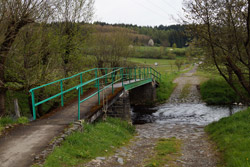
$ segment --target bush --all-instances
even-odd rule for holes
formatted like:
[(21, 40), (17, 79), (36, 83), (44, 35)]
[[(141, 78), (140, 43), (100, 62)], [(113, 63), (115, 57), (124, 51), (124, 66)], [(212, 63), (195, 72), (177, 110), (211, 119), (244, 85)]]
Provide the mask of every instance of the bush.
[(201, 94), (203, 101), (210, 105), (222, 105), (231, 104), (235, 102), (239, 102), (240, 100), (239, 96), (235, 93), (233, 89), (228, 85), (226, 81), (221, 78), (216, 78), (218, 79), (211, 79), (205, 82), (201, 85)]

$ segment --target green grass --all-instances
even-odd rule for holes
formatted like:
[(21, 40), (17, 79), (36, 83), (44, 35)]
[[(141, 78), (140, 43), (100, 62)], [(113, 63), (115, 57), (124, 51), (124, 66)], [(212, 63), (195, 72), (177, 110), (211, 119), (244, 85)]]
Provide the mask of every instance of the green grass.
[(176, 85), (176, 84), (173, 83), (173, 80), (180, 74), (176, 73), (172, 73), (172, 74), (164, 76), (165, 75), (163, 75), (158, 88), (156, 90), (157, 98), (157, 102), (161, 103), (165, 103), (168, 98), (169, 98), (173, 91)]
[(134, 57), (143, 58), (150, 58), (163, 59), (161, 58), (170, 59), (175, 59), (177, 55), (177, 57), (184, 57), (186, 52), (187, 48), (180, 48), (162, 47), (158, 47), (140, 46), (135, 46), (134, 49), (135, 49), (135, 53)]
[[(157, 144), (154, 150), (155, 152), (155, 154), (151, 159), (147, 160), (147, 165), (144, 167), (164, 167), (170, 160), (174, 160), (178, 155), (176, 154), (180, 152), (181, 142), (181, 141), (175, 138), (170, 138), (168, 139), (160, 139)], [(173, 155), (174, 154), (176, 155)]]
[(234, 92), (234, 91), (227, 83), (223, 78), (218, 78), (218, 77), (214, 79), (211, 79), (203, 83), (200, 88), (201, 88), (200, 90), (203, 101), (210, 105), (220, 105), (231, 104), (235, 102), (239, 102), (240, 100), (239, 96)]
[[(151, 66), (152, 67), (163, 74), (164, 73), (168, 73), (177, 72), (178, 70), (177, 66), (175, 64), (175, 60), (159, 59), (154, 59), (138, 58), (130, 58), (129, 61), (140, 64), (141, 65)], [(188, 68), (192, 65), (190, 64), (186, 64), (181, 67), (181, 70), (183, 70)], [(184, 58), (180, 58), (185, 62), (187, 60)], [(158, 66), (155, 66), (156, 61), (158, 64)]]
[(217, 122), (215, 122), (207, 126), (205, 129), (210, 135), (211, 139), (216, 142), (217, 145), (219, 149), (222, 153), (225, 166), (228, 167), (250, 167), (250, 108), (247, 108), (249, 109), (237, 113), (230, 117), (224, 118)]
[(4, 127), (8, 125), (19, 124), (25, 124), (29, 122), (28, 118), (26, 117), (21, 117), (16, 120), (12, 119), (14, 118), (8, 117), (1, 117), (0, 120), (0, 133), (1, 135), (1, 131), (5, 128)]
[(45, 162), (44, 166), (48, 167), (75, 166), (87, 162), (92, 159), (99, 156), (105, 156), (110, 154), (114, 152), (115, 147), (119, 147), (126, 144), (133, 136), (135, 132), (135, 130), (133, 126), (124, 121), (119, 120), (121, 119), (108, 118), (106, 122), (101, 122), (94, 124), (84, 124), (84, 133), (76, 132), (66, 138), (66, 139), (61, 146), (56, 148), (48, 157)]

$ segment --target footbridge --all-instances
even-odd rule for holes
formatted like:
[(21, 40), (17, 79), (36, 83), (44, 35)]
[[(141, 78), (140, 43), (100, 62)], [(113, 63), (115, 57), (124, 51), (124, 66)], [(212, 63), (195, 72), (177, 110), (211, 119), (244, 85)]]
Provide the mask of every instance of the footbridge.
[[(160, 73), (149, 67), (141, 67), (139, 68), (96, 68), (85, 71), (67, 78), (62, 79), (31, 89), (30, 92), (32, 97), (33, 113), (33, 119), (35, 120), (25, 125), (21, 125), (8, 132), (8, 134), (0, 137), (0, 157), (1, 167), (23, 167), (30, 166), (46, 155), (44, 151), (47, 148), (54, 148), (50, 141), (54, 141), (55, 137), (62, 136), (65, 129), (71, 122), (80, 123), (76, 120), (83, 119), (89, 122), (92, 122), (101, 116), (106, 115), (117, 117), (126, 118), (130, 118), (130, 104), (140, 104), (146, 101), (145, 99), (151, 102), (153, 98), (156, 84), (161, 78)], [(40, 109), (45, 109), (49, 105), (57, 104), (57, 108), (44, 116), (37, 119), (37, 114)]]
[[(82, 119), (88, 115), (89, 115), (87, 110), (92, 110), (92, 114), (95, 107), (96, 110), (101, 107), (107, 106), (106, 109), (112, 104), (126, 91), (126, 92), (130, 91), (131, 95), (130, 99), (134, 99), (138, 104), (138, 100), (141, 100), (143, 92), (147, 92), (145, 85), (150, 84), (157, 85), (161, 79), (161, 74), (151, 67), (136, 67), (132, 68), (119, 67), (115, 68), (96, 68), (87, 70), (67, 78), (65, 78), (31, 89), (30, 91), (32, 99), (33, 119), (36, 120), (37, 114), (37, 108), (41, 105), (45, 103), (49, 103), (55, 101), (59, 102), (62, 108), (70, 97), (77, 97), (77, 112), (71, 110), (77, 117), (78, 120)], [(51, 95), (44, 99), (40, 98), (42, 93)], [(152, 93), (148, 92), (144, 98), (150, 97)], [(87, 103), (88, 105), (88, 109), (85, 109)], [(131, 91), (135, 89), (140, 88), (136, 91)], [(147, 100), (152, 101), (152, 98)], [(90, 109), (90, 103), (92, 106)], [(145, 87), (142, 89), (143, 85)], [(74, 114), (72, 115), (74, 118)]]

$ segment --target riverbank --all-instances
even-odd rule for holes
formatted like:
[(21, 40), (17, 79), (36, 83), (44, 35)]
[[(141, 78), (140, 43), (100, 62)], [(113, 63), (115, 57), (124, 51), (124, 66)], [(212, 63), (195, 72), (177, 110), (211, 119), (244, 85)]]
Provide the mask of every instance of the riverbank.
[(225, 118), (222, 119), (217, 122), (212, 123), (205, 128), (207, 133), (209, 133), (210, 137), (216, 144), (223, 156), (223, 165), (227, 167), (250, 167), (250, 133), (250, 108), (248, 108), (229, 117)]

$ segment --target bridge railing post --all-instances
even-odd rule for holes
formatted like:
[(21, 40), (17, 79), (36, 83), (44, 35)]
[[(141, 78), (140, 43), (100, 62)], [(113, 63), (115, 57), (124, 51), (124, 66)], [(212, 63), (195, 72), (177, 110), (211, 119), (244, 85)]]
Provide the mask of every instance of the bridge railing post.
[[(83, 81), (83, 74), (81, 74), (80, 77), (80, 82), (82, 85)], [(83, 87), (79, 88), (81, 89), (81, 95), (83, 95)]]
[(112, 83), (112, 94), (114, 94), (114, 86), (113, 88), (114, 83), (113, 85), (114, 79), (113, 72), (111, 73)]
[(31, 91), (32, 104), (33, 116), (33, 120), (36, 120), (36, 109), (35, 102), (34, 91)]
[(98, 105), (100, 105), (100, 83), (99, 79), (97, 79), (97, 83), (98, 93)]
[(78, 89), (78, 120), (80, 120), (80, 106), (81, 96), (80, 89), (82, 88)]
[(131, 68), (129, 68), (129, 84), (131, 81), (130, 82), (131, 79)]
[(123, 80), (124, 82), (123, 75), (123, 69), (122, 67), (120, 71), (122, 82), (122, 88), (124, 85)]
[(134, 78), (136, 82), (136, 66), (134, 70), (134, 76), (135, 74)]
[(107, 68), (105, 68), (105, 76), (106, 74), (105, 79), (105, 85), (107, 85), (107, 74), (106, 76), (107, 72)]
[(141, 80), (141, 68), (139, 66), (139, 80)]
[(61, 105), (63, 108), (64, 104), (63, 93), (63, 81), (61, 79), (60, 83), (61, 93)]
[(144, 78), (145, 80), (145, 75), (146, 77), (145, 72), (145, 67), (143, 68), (144, 70)]
[[(95, 72), (95, 78), (99, 77), (98, 76), (98, 69), (96, 67)], [(97, 84), (98, 84), (96, 79), (96, 83), (95, 86), (97, 89)]]

